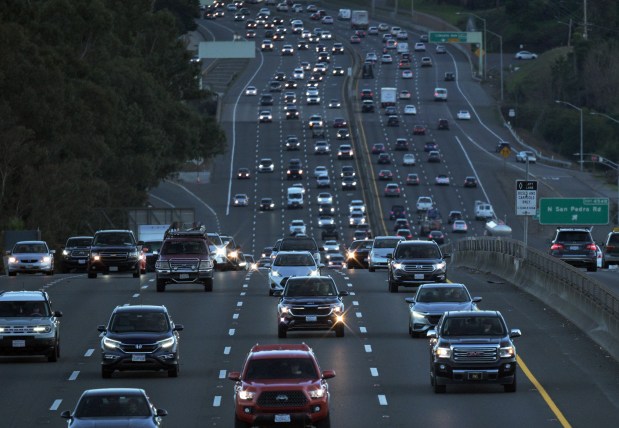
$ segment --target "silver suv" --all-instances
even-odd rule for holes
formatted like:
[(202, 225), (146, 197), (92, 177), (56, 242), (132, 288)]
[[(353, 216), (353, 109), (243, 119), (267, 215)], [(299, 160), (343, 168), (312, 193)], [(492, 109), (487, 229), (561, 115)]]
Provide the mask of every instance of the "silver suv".
[(576, 267), (586, 267), (588, 271), (593, 272), (597, 271), (597, 246), (591, 235), (590, 229), (586, 228), (564, 228), (558, 227), (554, 238), (551, 243), (550, 251), (550, 255), (558, 258)]
[(60, 355), (60, 329), (58, 317), (62, 317), (62, 312), (52, 310), (51, 304), (48, 294), (42, 291), (2, 291), (0, 295), (0, 355), (43, 355), (51, 362), (56, 362)]
[(603, 253), (603, 267), (607, 268), (611, 265), (619, 265), (619, 228), (614, 228), (608, 235), (606, 240), (604, 244)]

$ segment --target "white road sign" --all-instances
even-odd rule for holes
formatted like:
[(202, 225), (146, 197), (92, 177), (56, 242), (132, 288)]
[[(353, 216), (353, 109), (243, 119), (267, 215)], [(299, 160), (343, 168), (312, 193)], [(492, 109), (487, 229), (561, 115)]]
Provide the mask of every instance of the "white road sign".
[(516, 180), (516, 215), (536, 215), (537, 199), (537, 180)]

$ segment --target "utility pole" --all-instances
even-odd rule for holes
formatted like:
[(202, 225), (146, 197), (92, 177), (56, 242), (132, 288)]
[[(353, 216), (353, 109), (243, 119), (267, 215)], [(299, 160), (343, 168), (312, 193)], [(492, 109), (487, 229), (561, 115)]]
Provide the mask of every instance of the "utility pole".
[(584, 28), (583, 37), (586, 41), (588, 38), (588, 28), (587, 9), (587, 0), (583, 0), (584, 4)]

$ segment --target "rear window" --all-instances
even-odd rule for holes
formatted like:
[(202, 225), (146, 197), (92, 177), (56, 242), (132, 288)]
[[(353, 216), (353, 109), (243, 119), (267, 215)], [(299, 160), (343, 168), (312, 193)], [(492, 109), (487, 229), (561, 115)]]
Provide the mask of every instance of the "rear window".
[(611, 234), (608, 240), (608, 244), (619, 244), (619, 234), (612, 233), (614, 234)]
[(589, 232), (581, 231), (559, 231), (557, 237), (556, 241), (575, 242), (591, 242), (592, 240)]

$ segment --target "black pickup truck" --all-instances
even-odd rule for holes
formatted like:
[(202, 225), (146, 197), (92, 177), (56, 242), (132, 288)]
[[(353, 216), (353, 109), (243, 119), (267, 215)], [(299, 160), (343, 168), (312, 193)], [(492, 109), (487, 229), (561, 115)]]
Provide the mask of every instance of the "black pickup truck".
[(101, 230), (96, 232), (93, 238), (90, 250), (87, 266), (88, 278), (96, 278), (98, 273), (102, 273), (107, 274), (121, 272), (132, 272), (134, 278), (138, 278), (146, 272), (146, 263), (144, 255), (141, 248), (141, 243), (137, 242), (132, 231), (128, 230)]

